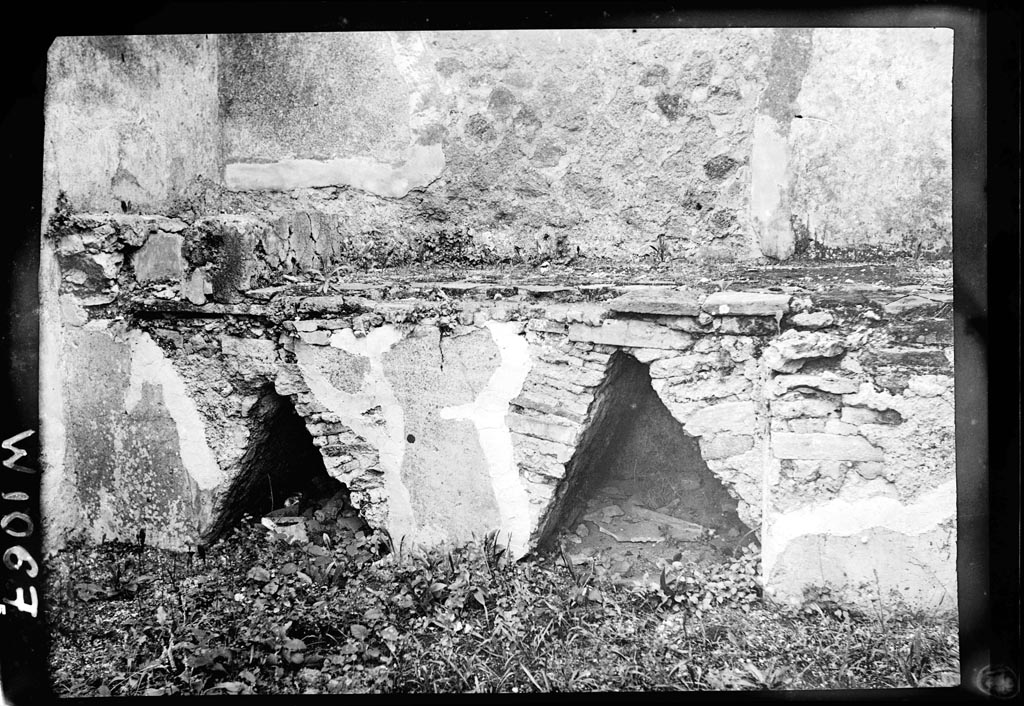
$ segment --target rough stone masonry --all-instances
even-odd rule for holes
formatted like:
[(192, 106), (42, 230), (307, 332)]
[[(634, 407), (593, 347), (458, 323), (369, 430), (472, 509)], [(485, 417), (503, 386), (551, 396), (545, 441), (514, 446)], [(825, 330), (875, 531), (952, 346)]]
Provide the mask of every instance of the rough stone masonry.
[[(911, 604), (940, 609), (955, 606), (955, 512), (949, 175), (950, 32), (943, 30), (782, 30), (756, 29), (61, 38), (49, 52), (41, 280), (45, 541), (55, 550), (72, 537), (131, 539), (141, 526), (160, 545), (182, 549), (209, 538), (237, 480), (268, 441), (256, 411), (267, 396), (295, 410), (309, 438), (288, 431), (281, 444), (313, 444), (328, 474), (345, 483), (369, 525), (422, 544), (467, 539), (497, 529), (520, 557), (557, 523), (588, 428), (619, 411), (604, 387), (617, 352), (646, 365), (655, 391), (734, 499), (742, 522), (758, 531), (768, 596), (795, 601), (812, 585), (859, 604), (894, 591)], [(914, 256), (907, 275), (839, 277), (814, 287), (815, 272), (834, 272), (836, 260)], [(770, 283), (771, 264), (796, 255), (805, 264)], [(747, 264), (761, 267), (761, 280), (737, 283)]]

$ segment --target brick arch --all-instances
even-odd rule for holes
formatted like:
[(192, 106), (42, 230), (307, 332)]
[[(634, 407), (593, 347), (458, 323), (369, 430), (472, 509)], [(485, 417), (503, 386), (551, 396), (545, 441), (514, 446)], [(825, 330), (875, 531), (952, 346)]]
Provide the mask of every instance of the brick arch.
[(534, 536), (536, 543), (543, 544), (562, 524), (573, 524), (581, 513), (586, 501), (605, 483), (628, 484), (634, 495), (641, 496), (652, 509), (675, 502), (687, 506), (701, 517), (703, 525), (723, 529), (734, 526), (748, 530), (735, 514), (736, 501), (703, 458), (700, 440), (686, 432), (684, 427), (671, 413), (652, 387), (649, 366), (622, 350), (611, 355), (605, 377), (595, 392), (591, 413), (570, 460), (565, 465), (565, 476), (558, 484), (551, 502), (539, 519)]
[(680, 332), (660, 350), (575, 340), (565, 334), (566, 326), (539, 319), (529, 325), (528, 337), (535, 361), (520, 395), (512, 401), (507, 418), (522, 479), (531, 499), (531, 545), (544, 540), (558, 523), (571, 499), (582, 491), (586, 474), (578, 475), (608, 448), (608, 418), (617, 414), (615, 407), (632, 403), (620, 379), (627, 360), (635, 367), (625, 377), (639, 390), (652, 387), (657, 397), (699, 451), (699, 460), (735, 502), (741, 521), (751, 527), (759, 525), (765, 437), (764, 411), (754, 400), (761, 383), (749, 338), (708, 336), (696, 340)]

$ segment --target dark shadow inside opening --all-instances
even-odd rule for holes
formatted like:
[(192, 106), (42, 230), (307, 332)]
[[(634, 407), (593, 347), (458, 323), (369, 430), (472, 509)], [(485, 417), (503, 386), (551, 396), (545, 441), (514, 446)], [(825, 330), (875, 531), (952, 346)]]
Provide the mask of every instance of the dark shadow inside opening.
[(249, 441), (241, 462), (241, 468), (222, 501), (217, 517), (205, 537), (205, 542), (213, 542), (235, 526), (247, 514), (259, 517), (286, 507), (286, 503), (299, 499), (295, 514), (300, 514), (303, 506), (347, 491), (345, 485), (328, 474), (321, 455), (303, 421), (289, 399), (276, 393), (271, 383), (260, 389), (258, 400), (249, 413)]
[[(598, 390), (589, 425), (567, 467), (563, 490), (558, 493), (545, 522), (540, 543), (550, 546), (557, 533), (586, 527), (570, 540), (596, 545), (595, 534), (611, 549), (665, 553), (677, 546), (693, 549), (700, 544), (714, 552), (731, 555), (739, 545), (755, 539), (736, 513), (737, 503), (701, 457), (698, 439), (687, 434), (653, 389), (648, 366), (619, 351), (612, 360), (606, 380)], [(711, 532), (698, 532), (697, 526)]]

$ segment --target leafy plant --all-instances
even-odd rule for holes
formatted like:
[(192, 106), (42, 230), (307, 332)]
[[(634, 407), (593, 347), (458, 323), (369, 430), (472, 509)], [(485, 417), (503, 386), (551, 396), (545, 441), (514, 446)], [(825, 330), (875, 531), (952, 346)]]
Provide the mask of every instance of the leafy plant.
[[(49, 563), (51, 672), (54, 690), (61, 695), (332, 693), (355, 692), (514, 692), (596, 690), (879, 688), (949, 685), (957, 681), (959, 656), (955, 623), (949, 618), (914, 614), (892, 604), (882, 621), (851, 613), (840, 619), (819, 600), (815, 609), (787, 611), (759, 602), (757, 551), (740, 552), (729, 565), (700, 572), (689, 566), (666, 564), (660, 597), (610, 583), (597, 560), (575, 566), (558, 552), (515, 562), (493, 532), (476, 541), (425, 550), (392, 542), (385, 533), (340, 532), (324, 543), (273, 544), (260, 524), (250, 521), (207, 549), (205, 563), (158, 549), (109, 543), (96, 547), (75, 546)], [(137, 592), (111, 594), (114, 564), (132, 557), (119, 571), (121, 586), (139, 578), (140, 566), (157, 579), (139, 582)]]
[(760, 554), (757, 545), (751, 544), (743, 547), (729, 563), (720, 566), (708, 573), (697, 567), (688, 567), (676, 561), (663, 567), (659, 587), (663, 597), (660, 607), (669, 607), (673, 610), (684, 610), (698, 615), (714, 607), (729, 604), (738, 606), (742, 610), (747, 610), (761, 597)]

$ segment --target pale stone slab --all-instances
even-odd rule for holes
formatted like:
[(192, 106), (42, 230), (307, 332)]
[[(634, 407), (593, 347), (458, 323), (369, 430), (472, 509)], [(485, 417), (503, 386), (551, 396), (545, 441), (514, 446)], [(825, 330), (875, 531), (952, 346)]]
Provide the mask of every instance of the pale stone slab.
[(617, 346), (624, 346), (644, 348), (681, 349), (689, 348), (692, 342), (692, 337), (684, 332), (672, 330), (662, 326), (645, 321), (627, 320), (605, 320), (600, 327), (577, 324), (570, 325), (568, 338), (573, 341), (589, 342)]
[(778, 375), (772, 379), (772, 391), (776, 394), (781, 394), (791, 389), (803, 387), (811, 388), (834, 394), (852, 394), (857, 392), (860, 384), (854, 380), (829, 374), (820, 375), (798, 374)]
[(787, 294), (750, 292), (737, 292), (725, 291), (710, 294), (705, 300), (702, 307), (704, 311), (717, 315), (768, 316), (773, 316), (789, 312), (792, 296)]
[(702, 439), (700, 446), (702, 456), (706, 459), (720, 459), (743, 454), (753, 448), (754, 442), (753, 436), (747, 435), (721, 434), (708, 440)]
[(862, 437), (821, 433), (800, 434), (796, 433), (777, 432), (772, 434), (772, 445), (774, 457), (781, 459), (835, 460), (866, 461), (881, 461), (885, 459), (882, 450), (875, 447)]
[(607, 303), (609, 309), (616, 312), (664, 315), (696, 316), (700, 313), (702, 296), (699, 292), (659, 287), (631, 290)]
[(311, 345), (326, 346), (330, 344), (331, 333), (328, 331), (313, 330), (315, 331), (299, 331), (299, 338), (305, 343)]
[(566, 324), (557, 322), (542, 318), (537, 318), (528, 320), (527, 328), (532, 331), (537, 331), (545, 333), (565, 334), (567, 329)]
[(631, 543), (658, 543), (663, 542), (665, 538), (657, 524), (652, 521), (643, 521), (629, 524), (624, 523), (607, 526), (599, 523), (598, 527), (601, 532), (610, 536), (618, 542)]
[(514, 413), (509, 413), (506, 417), (509, 429), (516, 432), (567, 445), (575, 445), (580, 428), (557, 424), (535, 418)]
[(149, 236), (145, 243), (132, 257), (132, 262), (137, 280), (141, 282), (147, 282), (159, 280), (180, 280), (184, 274), (184, 261), (182, 255), (182, 238), (178, 235), (163, 233), (158, 231)]
[(189, 302), (197, 306), (203, 306), (206, 302), (206, 284), (202, 269), (197, 268), (184, 283), (182, 288), (185, 295)]
[(831, 313), (824, 311), (817, 312), (803, 312), (793, 315), (789, 320), (792, 325), (799, 328), (810, 329), (820, 329), (834, 324), (834, 318)]
[(753, 401), (743, 401), (739, 402), (727, 402), (699, 409), (687, 419), (684, 426), (687, 433), (698, 436), (725, 431), (752, 431), (755, 426), (755, 405)]
[(837, 338), (829, 334), (820, 332), (799, 331), (791, 329), (786, 331), (766, 347), (762, 355), (763, 362), (770, 368), (777, 371), (791, 373), (797, 371), (807, 359), (836, 356), (844, 352), (844, 344)]
[(802, 417), (826, 417), (838, 410), (838, 403), (819, 397), (808, 397), (803, 399), (779, 400), (772, 403), (771, 410), (773, 418), (790, 419)]
[(413, 189), (428, 185), (442, 173), (445, 163), (444, 153), (440, 145), (416, 145), (409, 148), (407, 159), (396, 166), (379, 162), (367, 157), (341, 158), (326, 160), (300, 159), (287, 159), (270, 163), (229, 163), (224, 168), (224, 180), (227, 188), (234, 191), (287, 191), (295, 189), (334, 186), (348, 186), (385, 197), (402, 198)]
[(244, 338), (225, 335), (221, 337), (221, 348), (224, 355), (245, 357), (255, 361), (271, 364), (276, 361), (276, 346), (274, 341), (266, 339)]

